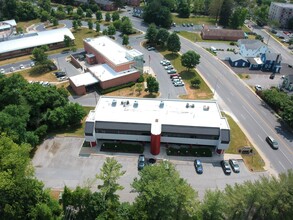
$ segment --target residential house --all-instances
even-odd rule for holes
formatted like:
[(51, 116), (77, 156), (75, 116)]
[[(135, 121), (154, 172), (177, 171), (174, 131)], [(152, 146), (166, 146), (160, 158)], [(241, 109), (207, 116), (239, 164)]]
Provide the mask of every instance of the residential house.
[(207, 40), (223, 40), (232, 41), (236, 41), (240, 39), (244, 39), (245, 37), (245, 35), (243, 31), (242, 30), (224, 29), (214, 28), (212, 29), (205, 25), (201, 32), (201, 35), (202, 39)]
[(258, 40), (243, 39), (239, 39), (241, 40), (238, 40), (238, 44), (240, 53), (243, 57), (250, 58), (259, 57), (263, 54), (264, 54), (268, 51), (268, 47), (265, 44)]
[(269, 13), (269, 20), (273, 21), (277, 21), (280, 25), (280, 26), (284, 28), (288, 27), (288, 22), (292, 17), (293, 19), (293, 4), (281, 3), (276, 2), (272, 2), (270, 6)]
[(229, 62), (232, 67), (248, 67), (250, 64), (248, 60), (240, 55), (241, 54), (236, 54), (229, 57)]
[(285, 76), (285, 77), (281, 85), (281, 89), (284, 91), (289, 92), (293, 92), (293, 74), (292, 74)]
[(263, 63), (262, 67), (262, 71), (272, 72), (277, 73), (279, 73), (281, 69), (281, 64), (282, 58), (281, 54), (277, 53), (266, 53), (261, 55), (261, 59)]

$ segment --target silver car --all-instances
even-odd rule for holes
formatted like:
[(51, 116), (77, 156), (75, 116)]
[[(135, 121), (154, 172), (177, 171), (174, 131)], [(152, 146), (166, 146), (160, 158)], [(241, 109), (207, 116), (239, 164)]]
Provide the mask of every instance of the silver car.
[(237, 161), (233, 159), (229, 159), (229, 163), (232, 169), (235, 173), (239, 173), (240, 172), (240, 168), (238, 162)]

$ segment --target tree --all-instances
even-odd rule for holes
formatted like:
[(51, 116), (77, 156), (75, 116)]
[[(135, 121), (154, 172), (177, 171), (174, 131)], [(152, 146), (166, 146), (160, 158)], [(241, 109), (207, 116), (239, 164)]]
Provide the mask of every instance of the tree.
[(53, 26), (58, 26), (59, 24), (58, 20), (55, 18), (52, 19)]
[(122, 34), (126, 34), (127, 35), (132, 34), (133, 31), (132, 24), (129, 18), (127, 17), (123, 17), (120, 29), (122, 33)]
[(96, 32), (100, 32), (100, 25), (97, 21), (95, 24), (96, 26)]
[(137, 91), (140, 96), (141, 94), (141, 92), (143, 88), (143, 85), (141, 83), (137, 83), (139, 84), (136, 84), (136, 91)]
[(168, 2), (172, 3), (172, 1), (152, 1), (149, 3), (144, 7), (143, 18), (146, 23), (153, 23), (159, 26), (161, 26), (165, 28), (169, 28), (171, 26), (172, 22), (172, 18), (170, 10), (174, 6), (170, 6)]
[(44, 52), (46, 51), (45, 48), (34, 48), (33, 52), (32, 50), (32, 54), (33, 56), (31, 58), (35, 63), (37, 65), (45, 63), (48, 59), (48, 55)]
[(43, 10), (41, 13), (40, 18), (42, 22), (49, 20), (50, 16), (50, 14), (46, 11)]
[(205, 192), (204, 199), (201, 205), (202, 219), (220, 220), (225, 219), (225, 218), (224, 214), (226, 209), (225, 200), (223, 192), (216, 190), (214, 191), (208, 190)]
[(77, 20), (73, 20), (72, 24), (73, 26), (73, 28), (76, 32), (78, 29), (78, 25)]
[(96, 12), (96, 20), (100, 22), (103, 18), (102, 16), (102, 12), (100, 10)]
[(145, 37), (150, 43), (154, 43), (156, 42), (156, 38), (158, 31), (155, 24), (151, 23), (153, 24), (150, 24), (147, 30)]
[(200, 55), (193, 51), (190, 50), (188, 51), (182, 55), (181, 60), (181, 62), (182, 66), (186, 67), (189, 70), (196, 67), (200, 62)]
[(181, 48), (181, 45), (179, 37), (174, 31), (169, 37), (167, 43), (167, 49), (173, 53), (179, 52)]
[(92, 18), (93, 13), (91, 9), (87, 9), (86, 12), (86, 17), (88, 18)]
[(91, 31), (93, 28), (93, 23), (90, 19), (88, 22), (88, 27)]
[(108, 27), (108, 32), (107, 30), (108, 34), (109, 35), (115, 35), (116, 34), (116, 30), (113, 24), (110, 24)]
[(68, 15), (72, 14), (73, 10), (73, 6), (69, 5), (68, 6), (67, 4), (66, 9)]
[(129, 39), (128, 35), (123, 35), (123, 40), (122, 44), (124, 45), (128, 45), (129, 43)]
[(170, 34), (169, 34), (168, 30), (164, 29), (165, 28), (160, 28), (156, 36), (156, 43), (158, 44), (165, 45), (165, 43), (166, 43), (168, 39)]
[(103, 28), (102, 34), (104, 35), (108, 35), (108, 31), (106, 27), (104, 30)]
[(103, 184), (98, 186), (98, 190), (99, 189), (101, 194), (104, 201), (118, 202), (119, 200), (119, 196), (115, 193), (119, 190), (123, 190), (121, 189), (125, 188), (118, 184), (118, 182), (119, 178), (125, 174), (125, 171), (121, 171), (122, 165), (117, 162), (113, 157), (107, 157), (101, 169), (99, 174), (96, 175), (96, 178), (102, 180)]
[(232, 15), (233, 4), (233, 0), (223, 0), (223, 3), (221, 8), (220, 15), (219, 24), (225, 27), (227, 27), (229, 24), (231, 15)]
[(224, 0), (211, 0), (210, 4), (209, 5), (209, 15), (215, 17), (216, 20), (214, 21), (217, 23), (223, 3)]
[(113, 22), (120, 19), (119, 13), (116, 11), (114, 12), (113, 12), (112, 16), (112, 20)]
[(178, 9), (178, 14), (180, 18), (189, 18), (190, 14), (190, 8), (189, 4), (185, 1), (181, 1), (179, 4)]
[(82, 8), (80, 7), (77, 8), (77, 13), (79, 16), (79, 17), (83, 18), (84, 16), (84, 12)]
[(145, 167), (139, 174), (140, 178), (135, 178), (132, 184), (132, 186), (139, 195), (135, 198), (134, 207), (134, 219), (184, 219), (195, 219), (197, 212), (197, 206), (198, 202), (196, 198), (197, 194), (187, 182), (183, 179), (182, 179), (172, 163), (165, 161), (157, 165)]
[(64, 43), (65, 47), (70, 47), (72, 45), (72, 41), (70, 37), (66, 35), (64, 35)]
[(155, 77), (151, 76), (150, 75), (147, 79), (147, 89), (150, 94), (155, 93), (157, 93), (159, 90), (159, 84), (156, 79)]
[(193, 0), (193, 10), (192, 12), (196, 15), (206, 15), (205, 4), (205, 0)]
[(122, 21), (120, 20), (115, 20), (113, 23), (113, 24), (116, 29), (117, 30), (121, 30)]
[(239, 7), (235, 9), (231, 17), (229, 26), (234, 29), (238, 29), (238, 28), (243, 26), (247, 15), (248, 14), (248, 10), (245, 8), (241, 8)]
[(123, 7), (124, 3), (124, 1), (120, 0), (114, 0), (115, 7), (119, 8), (119, 9)]
[(269, 10), (269, 6), (265, 5), (261, 5), (260, 7), (256, 7), (254, 10), (253, 15), (254, 13), (254, 17), (258, 25), (262, 26), (267, 24), (268, 22), (268, 16)]
[(111, 16), (109, 12), (106, 12), (105, 16), (105, 20), (106, 22), (110, 22), (111, 20)]

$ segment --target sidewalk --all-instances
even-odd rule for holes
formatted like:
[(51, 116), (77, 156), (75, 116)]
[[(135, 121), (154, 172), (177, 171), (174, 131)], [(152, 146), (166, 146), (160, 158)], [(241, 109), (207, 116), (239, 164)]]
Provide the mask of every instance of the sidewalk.
[[(150, 151), (150, 145), (151, 144), (147, 143), (144, 148), (145, 149), (143, 153), (144, 154), (146, 158), (154, 158), (158, 160), (182, 161), (194, 161), (195, 159), (199, 159), (203, 162), (208, 163), (219, 162), (224, 159), (225, 160), (234, 159), (238, 160), (242, 160), (243, 159), (241, 155), (237, 154), (228, 154), (220, 155), (214, 152), (212, 157), (198, 157), (176, 156), (168, 156), (166, 152), (166, 147), (161, 145), (160, 149), (160, 153), (157, 155), (152, 155)], [(140, 154), (128, 153), (127, 153), (104, 152), (100, 151), (101, 146), (101, 142), (98, 142), (96, 147), (82, 147), (80, 151), (79, 155), (87, 157), (100, 155), (109, 156), (117, 156), (132, 157), (136, 157)]]

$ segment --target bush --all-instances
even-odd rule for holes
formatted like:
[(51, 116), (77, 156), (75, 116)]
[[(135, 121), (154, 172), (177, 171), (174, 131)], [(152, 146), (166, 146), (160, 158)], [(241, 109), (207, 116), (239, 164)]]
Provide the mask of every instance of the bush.
[(230, 45), (233, 46), (237, 45), (236, 42), (230, 42)]
[(187, 147), (178, 149), (176, 148), (169, 147), (167, 150), (167, 155), (170, 156), (187, 156), (204, 157), (212, 157), (212, 153), (211, 149), (202, 147), (198, 148), (189, 148)]
[(120, 89), (122, 89), (127, 87), (131, 87), (136, 84), (134, 82), (130, 82), (128, 83), (114, 87), (113, 87), (106, 89), (103, 90), (102, 88), (98, 87), (97, 88), (98, 92), (103, 95), (104, 94), (110, 93), (111, 92), (116, 91)]
[(143, 153), (144, 149), (144, 148), (141, 144), (137, 144), (119, 143), (103, 143), (101, 146), (101, 151), (114, 152), (131, 153), (139, 153), (139, 154)]
[(143, 75), (140, 75), (139, 80), (138, 78), (137, 82), (140, 83), (144, 82), (144, 78)]

